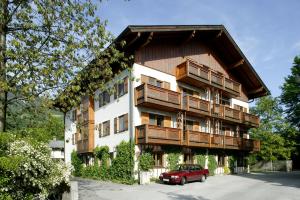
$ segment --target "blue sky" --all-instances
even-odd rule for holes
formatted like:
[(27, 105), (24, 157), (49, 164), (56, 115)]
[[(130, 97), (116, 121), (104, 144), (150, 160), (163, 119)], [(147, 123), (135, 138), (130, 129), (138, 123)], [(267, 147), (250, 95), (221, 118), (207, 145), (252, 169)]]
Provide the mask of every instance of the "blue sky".
[(120, 0), (109, 0), (101, 3), (97, 15), (103, 19), (108, 20), (108, 29), (116, 36), (128, 25), (145, 25), (168, 24), (223, 24), (227, 29), (251, 63), (257, 72), (270, 90), (273, 96), (279, 96), (281, 92), (280, 88), (286, 76), (290, 73), (290, 68), (296, 55), (300, 55), (300, 0), (254, 0), (250, 1), (234, 0), (132, 0), (128, 1)]

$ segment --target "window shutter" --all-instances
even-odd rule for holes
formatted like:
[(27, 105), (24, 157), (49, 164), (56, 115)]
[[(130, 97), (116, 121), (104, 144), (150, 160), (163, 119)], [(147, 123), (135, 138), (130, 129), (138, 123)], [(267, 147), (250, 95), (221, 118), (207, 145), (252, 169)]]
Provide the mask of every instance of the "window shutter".
[(171, 127), (171, 117), (169, 116), (164, 116), (164, 127)]
[(74, 134), (72, 134), (72, 145), (76, 144), (75, 143), (74, 138)]
[(124, 129), (127, 130), (128, 130), (128, 113), (124, 115), (124, 121), (125, 125), (124, 123)]
[(107, 135), (110, 135), (110, 121), (109, 119), (107, 126)]
[(141, 114), (141, 118), (142, 124), (149, 124), (149, 113), (143, 112)]
[(116, 118), (118, 117), (114, 118), (114, 133), (118, 133), (118, 118)]
[(118, 84), (115, 84), (114, 87), (114, 99), (117, 99), (118, 95)]
[(170, 83), (169, 82), (165, 82), (164, 80), (163, 85), (163, 86), (165, 89), (169, 89), (170, 91)]
[(141, 75), (141, 83), (149, 83), (149, 77), (144, 75)]
[(199, 121), (193, 121), (193, 130), (195, 131), (199, 131), (199, 123), (200, 125)]
[(102, 137), (102, 123), (99, 123), (98, 129), (99, 137), (99, 138)]
[(128, 93), (128, 77), (125, 77), (124, 80), (124, 92), (125, 94)]

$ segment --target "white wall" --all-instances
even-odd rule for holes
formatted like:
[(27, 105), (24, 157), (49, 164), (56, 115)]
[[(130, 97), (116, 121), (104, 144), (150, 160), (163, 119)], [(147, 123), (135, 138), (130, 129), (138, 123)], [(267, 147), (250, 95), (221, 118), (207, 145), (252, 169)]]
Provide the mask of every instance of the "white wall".
[[(110, 99), (110, 103), (107, 104), (99, 108), (99, 105), (98, 96), (100, 92), (98, 89), (95, 94), (95, 100), (94, 104), (95, 114), (95, 125), (97, 125), (108, 120), (110, 120), (110, 135), (103, 137), (99, 138), (99, 135), (98, 130), (95, 130), (95, 135), (94, 133), (95, 141), (95, 147), (98, 146), (102, 146), (107, 145), (109, 148), (110, 152), (113, 152), (115, 147), (123, 140), (125, 141), (129, 141), (130, 136), (129, 135), (129, 131), (126, 131), (115, 134), (114, 131), (114, 118), (120, 116), (124, 114), (129, 113), (129, 90), (128, 88), (128, 93), (115, 100), (114, 99), (114, 95), (111, 95)], [(122, 79), (130, 74), (129, 73), (128, 71), (125, 71), (120, 74), (119, 78)], [(107, 85), (112, 86), (111, 82)], [(128, 82), (130, 81), (129, 79)], [(129, 122), (129, 117), (128, 120)]]
[(232, 98), (231, 101), (232, 108), (234, 104), (241, 106), (245, 108), (247, 108), (247, 112), (249, 112), (249, 103), (247, 102), (241, 101), (237, 99)]
[[(72, 134), (75, 134), (76, 132), (76, 125), (75, 123), (71, 121), (71, 116), (72, 110), (68, 112), (67, 112), (65, 120), (65, 135), (64, 139), (65, 149), (64, 147), (65, 155), (65, 162), (67, 163), (71, 163), (71, 154), (73, 150), (76, 150), (76, 145), (73, 145), (72, 142)], [(75, 135), (74, 136), (75, 138)]]

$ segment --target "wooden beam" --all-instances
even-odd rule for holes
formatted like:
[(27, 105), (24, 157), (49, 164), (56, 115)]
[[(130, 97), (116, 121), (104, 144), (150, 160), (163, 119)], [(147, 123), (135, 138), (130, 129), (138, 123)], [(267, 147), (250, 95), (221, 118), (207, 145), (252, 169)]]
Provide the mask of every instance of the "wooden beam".
[(229, 69), (233, 69), (240, 66), (244, 63), (244, 59), (242, 59), (237, 62), (233, 64), (229, 67)]
[(150, 43), (153, 37), (153, 32), (150, 32), (148, 36), (146, 42), (145, 40), (145, 44), (144, 42), (140, 47), (140, 48), (144, 47)]
[(141, 34), (142, 33), (138, 32), (135, 38), (131, 40), (127, 45), (126, 43), (126, 47), (128, 47), (132, 45), (136, 40), (140, 38)]
[(197, 30), (193, 30), (189, 36), (185, 39), (182, 41), (181, 45), (182, 45), (188, 42), (193, 38), (195, 37), (196, 31)]
[(251, 94), (249, 95), (253, 94), (263, 91), (264, 89), (265, 88), (261, 87), (260, 88), (249, 91), (248, 94)]
[(216, 36), (216, 38), (222, 37), (221, 36), (223, 32), (223, 30), (220, 30), (218, 34)]

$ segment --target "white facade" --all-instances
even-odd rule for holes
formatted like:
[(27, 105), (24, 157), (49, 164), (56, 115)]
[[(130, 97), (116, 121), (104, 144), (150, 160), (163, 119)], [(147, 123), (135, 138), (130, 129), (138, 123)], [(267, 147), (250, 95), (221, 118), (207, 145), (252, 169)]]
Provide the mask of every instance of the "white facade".
[(72, 111), (74, 110), (72, 110), (68, 112), (67, 113), (65, 117), (65, 133), (64, 142), (65, 146), (64, 151), (65, 155), (64, 155), (66, 164), (67, 163), (71, 163), (71, 154), (74, 149), (76, 152), (76, 145), (74, 141), (71, 140), (74, 140), (74, 133), (76, 133), (76, 124), (73, 120), (72, 122)]
[(51, 152), (51, 158), (56, 159), (64, 159), (64, 153), (63, 149), (52, 149)]

